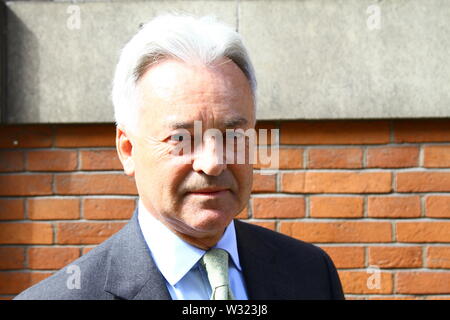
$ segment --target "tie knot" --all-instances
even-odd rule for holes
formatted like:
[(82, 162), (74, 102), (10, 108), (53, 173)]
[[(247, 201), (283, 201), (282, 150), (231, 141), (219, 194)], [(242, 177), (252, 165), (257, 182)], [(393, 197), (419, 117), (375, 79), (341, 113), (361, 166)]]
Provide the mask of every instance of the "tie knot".
[(214, 248), (206, 252), (202, 258), (201, 262), (206, 270), (211, 287), (212, 291), (212, 299), (229, 299), (228, 295), (229, 293), (228, 265), (228, 252), (222, 249)]
[(206, 267), (215, 268), (228, 268), (228, 254), (225, 250), (217, 248), (214, 248), (207, 251), (202, 258), (203, 262)]

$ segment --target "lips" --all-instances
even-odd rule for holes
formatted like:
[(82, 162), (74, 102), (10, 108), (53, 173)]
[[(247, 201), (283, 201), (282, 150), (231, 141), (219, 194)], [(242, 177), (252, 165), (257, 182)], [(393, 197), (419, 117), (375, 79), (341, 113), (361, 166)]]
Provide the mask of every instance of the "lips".
[(197, 195), (212, 196), (217, 196), (229, 191), (229, 189), (221, 188), (202, 188), (204, 189), (199, 189), (194, 191), (190, 191), (189, 194)]
[(207, 188), (199, 189), (191, 192), (198, 193), (211, 193), (223, 191), (228, 190), (225, 188), (216, 188), (212, 187), (214, 188)]

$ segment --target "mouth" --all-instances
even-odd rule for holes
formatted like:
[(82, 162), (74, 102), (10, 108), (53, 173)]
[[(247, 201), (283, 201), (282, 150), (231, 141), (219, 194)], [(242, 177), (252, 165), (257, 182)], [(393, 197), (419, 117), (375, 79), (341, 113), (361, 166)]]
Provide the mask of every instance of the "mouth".
[(231, 191), (229, 189), (219, 188), (204, 188), (206, 189), (201, 189), (189, 192), (188, 193), (188, 194), (197, 196), (212, 197), (217, 197), (222, 196)]

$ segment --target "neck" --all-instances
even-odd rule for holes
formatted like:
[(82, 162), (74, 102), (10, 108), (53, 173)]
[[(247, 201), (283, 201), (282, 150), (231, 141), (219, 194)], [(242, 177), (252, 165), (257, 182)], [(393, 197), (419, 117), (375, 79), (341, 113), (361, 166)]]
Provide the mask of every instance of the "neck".
[(172, 232), (178, 237), (189, 244), (200, 249), (204, 250), (208, 250), (216, 245), (224, 234), (226, 227), (220, 230), (217, 230), (206, 233), (199, 234), (189, 227), (183, 224), (180, 224), (179, 221), (168, 221), (164, 219), (159, 220)]
[(220, 239), (223, 233), (217, 236), (201, 238), (198, 238), (194, 237), (172, 230), (179, 238), (193, 246), (206, 251), (215, 246)]

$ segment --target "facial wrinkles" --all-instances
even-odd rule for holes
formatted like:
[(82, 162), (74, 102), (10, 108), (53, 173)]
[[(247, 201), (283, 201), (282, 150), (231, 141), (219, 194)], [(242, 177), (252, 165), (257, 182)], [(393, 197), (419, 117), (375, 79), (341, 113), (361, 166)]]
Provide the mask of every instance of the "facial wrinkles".
[(149, 148), (155, 156), (156, 157), (156, 161), (165, 159), (170, 155), (171, 147), (170, 145), (152, 136), (149, 135), (145, 137), (144, 136), (145, 146)]
[(201, 238), (201, 235), (205, 236), (210, 234), (210, 231), (205, 231), (200, 228), (196, 228), (187, 224), (184, 222), (182, 217), (172, 216), (166, 216), (162, 218), (168, 223), (178, 232), (184, 235), (186, 235), (194, 237), (193, 234), (195, 234), (195, 238), (197, 238), (197, 241), (201, 241), (198, 243), (206, 244), (199, 238), (199, 234)]

